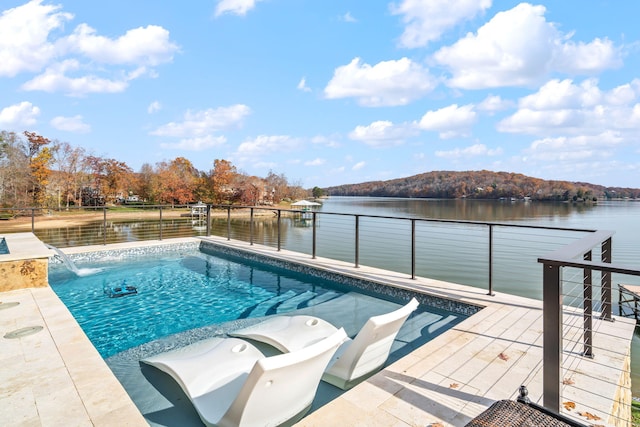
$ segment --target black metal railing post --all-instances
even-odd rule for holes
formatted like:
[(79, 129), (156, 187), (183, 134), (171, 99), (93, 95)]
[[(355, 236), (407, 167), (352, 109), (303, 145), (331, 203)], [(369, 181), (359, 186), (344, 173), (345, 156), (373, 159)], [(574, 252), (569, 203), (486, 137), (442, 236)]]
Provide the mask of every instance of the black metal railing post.
[(231, 213), (230, 215), (231, 210), (231, 206), (229, 204), (227, 207), (227, 239), (228, 241), (231, 240)]
[[(613, 321), (612, 314), (612, 295), (611, 272), (607, 271), (603, 271), (601, 275), (601, 289), (602, 311), (602, 319), (610, 321)], [(601, 243), (601, 261), (604, 263), (612, 263), (612, 238), (610, 237)]]
[(277, 214), (277, 251), (281, 251), (281, 211), (282, 210), (278, 209)]
[(163, 238), (163, 209), (161, 204), (159, 207), (159, 240), (162, 240)]
[(316, 212), (312, 212), (312, 259), (316, 259), (316, 244), (317, 240), (316, 219)]
[(493, 287), (493, 225), (489, 223), (489, 237), (488, 242), (489, 246), (488, 255), (488, 296), (494, 296)]
[(561, 385), (562, 338), (563, 322), (563, 299), (561, 289), (561, 269), (559, 265), (543, 264), (543, 271), (543, 385), (543, 406), (557, 413), (560, 413)]
[(415, 280), (416, 278), (416, 220), (411, 218), (411, 278)]
[(250, 245), (253, 245), (254, 227), (254, 209), (252, 206), (250, 209), (250, 234), (249, 239)]
[(31, 210), (31, 232), (34, 233), (35, 233), (35, 210), (33, 207)]
[(206, 211), (206, 223), (207, 221), (206, 228), (206, 236), (210, 236), (211, 234), (211, 205), (207, 204)]
[(103, 245), (106, 245), (107, 241), (107, 210), (106, 206), (104, 207), (103, 208)]
[[(584, 268), (583, 271), (583, 346), (584, 344), (583, 356), (593, 358), (593, 339), (592, 334), (593, 328), (592, 321), (593, 317), (592, 290), (593, 289), (592, 282), (592, 270), (589, 268)], [(583, 259), (586, 261), (592, 261), (592, 250), (584, 254)]]
[(360, 216), (359, 215), (355, 215), (355, 268), (359, 268), (359, 220)]

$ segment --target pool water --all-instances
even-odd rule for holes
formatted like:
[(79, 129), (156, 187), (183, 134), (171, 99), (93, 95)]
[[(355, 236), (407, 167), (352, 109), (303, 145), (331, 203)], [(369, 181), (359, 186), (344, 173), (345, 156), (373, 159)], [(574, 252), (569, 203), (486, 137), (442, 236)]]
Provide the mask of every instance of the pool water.
[[(335, 298), (343, 294), (338, 284), (309, 276), (248, 262), (239, 263), (235, 261), (206, 254), (196, 250), (142, 256), (138, 258), (99, 263), (93, 262), (89, 267), (99, 270), (93, 274), (79, 277), (61, 265), (50, 266), (49, 281), (53, 290), (68, 308), (99, 352), (104, 358), (151, 341), (180, 332), (213, 324), (218, 324), (237, 319), (257, 317), (299, 309)], [(132, 287), (138, 292), (113, 298), (113, 289)]]

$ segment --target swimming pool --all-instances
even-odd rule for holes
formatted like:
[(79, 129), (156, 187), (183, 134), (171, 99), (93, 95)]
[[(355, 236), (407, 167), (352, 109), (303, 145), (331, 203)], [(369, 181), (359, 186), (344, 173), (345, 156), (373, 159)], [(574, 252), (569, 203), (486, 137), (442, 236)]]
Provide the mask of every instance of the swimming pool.
[[(195, 249), (140, 256), (133, 261), (129, 258), (120, 260), (110, 258), (92, 261), (90, 265), (93, 274), (78, 276), (62, 265), (52, 265), (49, 272), (49, 281), (52, 288), (71, 312), (104, 359), (138, 345), (180, 332), (213, 324), (219, 324), (237, 319), (259, 317), (314, 305), (340, 296), (343, 292), (338, 284), (325, 280), (262, 265), (249, 261), (242, 263), (232, 259), (209, 255)], [(121, 292), (129, 287), (133, 292)], [(84, 263), (76, 263), (82, 269)]]
[[(349, 336), (355, 336), (369, 317), (392, 311), (408, 300), (406, 292), (376, 283), (314, 269), (307, 265), (295, 264), (277, 258), (267, 258), (205, 242), (183, 245), (168, 245), (160, 250), (152, 247), (78, 254), (73, 258), (79, 270), (94, 273), (80, 278), (61, 264), (50, 266), (49, 279), (51, 286), (72, 313), (145, 418), (151, 426), (202, 426), (199, 417), (178, 385), (161, 372), (140, 363), (143, 358), (215, 336), (223, 336), (232, 330), (258, 322), (266, 315), (290, 313), (313, 315), (344, 328)], [(464, 320), (476, 308), (420, 294), (423, 304), (406, 321), (394, 343), (387, 362), (392, 363)], [(321, 381), (311, 408), (312, 412), (340, 395), (344, 391)], [(137, 293), (113, 298), (105, 294), (105, 288), (135, 286)], [(267, 356), (274, 350), (265, 345), (259, 347)]]

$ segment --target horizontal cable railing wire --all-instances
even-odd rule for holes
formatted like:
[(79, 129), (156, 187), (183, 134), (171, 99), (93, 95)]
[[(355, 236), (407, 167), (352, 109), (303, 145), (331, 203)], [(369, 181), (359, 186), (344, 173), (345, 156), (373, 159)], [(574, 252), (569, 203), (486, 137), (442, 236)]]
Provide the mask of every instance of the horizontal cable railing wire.
[[(629, 421), (628, 415), (631, 411), (628, 401), (621, 399), (617, 402), (612, 402), (612, 407), (618, 404), (619, 410), (611, 414), (606, 414), (610, 419), (604, 419), (591, 404), (594, 398), (607, 400), (611, 398), (611, 391), (619, 388), (624, 379), (631, 377), (631, 367), (627, 363), (615, 376), (606, 376), (598, 375), (599, 368), (611, 372), (611, 359), (628, 359), (630, 355), (626, 347), (620, 348), (614, 344), (619, 337), (612, 332), (611, 321), (603, 319), (602, 310), (606, 303), (602, 301), (602, 273), (597, 271), (586, 275), (583, 269), (567, 267), (563, 269), (562, 290), (564, 305), (562, 331), (563, 348), (562, 371), (562, 402), (571, 402), (583, 416), (588, 413), (587, 419), (595, 425), (602, 423), (610, 423), (616, 425), (628, 425)], [(595, 387), (591, 383), (581, 382), (575, 378), (588, 373), (608, 385)], [(593, 338), (585, 343), (585, 333), (590, 333)], [(599, 249), (594, 251), (593, 258), (600, 259)], [(589, 313), (583, 307), (593, 307)], [(616, 414), (628, 414), (624, 416), (616, 416)], [(592, 285), (588, 285), (590, 279)]]

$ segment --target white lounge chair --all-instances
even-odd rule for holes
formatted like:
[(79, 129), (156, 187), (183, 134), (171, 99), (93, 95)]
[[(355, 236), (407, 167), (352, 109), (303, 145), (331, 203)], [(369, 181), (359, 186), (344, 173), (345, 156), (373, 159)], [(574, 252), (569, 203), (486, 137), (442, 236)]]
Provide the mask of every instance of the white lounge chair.
[[(398, 332), (411, 313), (416, 310), (419, 304), (413, 297), (406, 305), (392, 312), (369, 318), (353, 340), (349, 339), (343, 343), (335, 354), (322, 377), (324, 381), (346, 390), (369, 377), (382, 367), (388, 358), (394, 340)], [(316, 317), (303, 315), (295, 316), (277, 316), (252, 326), (234, 331), (230, 335), (266, 343), (284, 352), (296, 351), (311, 345), (336, 331), (336, 327), (329, 323)]]
[(276, 425), (301, 419), (311, 406), (324, 370), (338, 347), (347, 337), (343, 328), (312, 345), (294, 352), (266, 357), (250, 343), (236, 338), (214, 338), (202, 341), (186, 347), (141, 360), (167, 373), (175, 379), (192, 402), (202, 421), (209, 426), (253, 426)]

